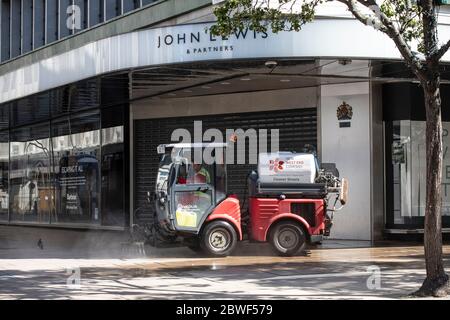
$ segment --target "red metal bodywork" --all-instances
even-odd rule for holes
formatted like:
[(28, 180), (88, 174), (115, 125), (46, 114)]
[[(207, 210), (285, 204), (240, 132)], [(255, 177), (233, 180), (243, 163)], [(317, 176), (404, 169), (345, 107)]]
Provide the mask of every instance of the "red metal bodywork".
[[(251, 228), (250, 235), (253, 240), (260, 241), (267, 241), (267, 238), (269, 229), (275, 222), (286, 218), (295, 220), (302, 224), (309, 235), (318, 235), (324, 232), (325, 226), (325, 201), (322, 199), (285, 199), (283, 200), (275, 198), (249, 198)], [(298, 214), (293, 214), (291, 211), (291, 203), (314, 203), (315, 213), (315, 224), (311, 225), (303, 218)]]
[(233, 225), (237, 231), (239, 236), (239, 240), (242, 240), (243, 236), (242, 234), (241, 217), (241, 213), (239, 201), (236, 197), (230, 196), (218, 204), (213, 211), (206, 220), (207, 223), (213, 220), (223, 220), (227, 221)]
[[(322, 234), (325, 228), (325, 201), (322, 199), (285, 199), (283, 200), (275, 198), (249, 198), (250, 222), (250, 238), (254, 240), (263, 242), (267, 241), (268, 231), (273, 224), (281, 219), (292, 219), (302, 224), (309, 235), (318, 235)], [(239, 240), (243, 239), (241, 220), (241, 213), (239, 200), (233, 196), (227, 198), (216, 206), (216, 207), (206, 220), (208, 222), (215, 220), (223, 220), (227, 221), (233, 225), (237, 231), (239, 236)], [(313, 203), (315, 210), (315, 224), (311, 225), (302, 217), (298, 214), (291, 213), (291, 205), (294, 203)]]

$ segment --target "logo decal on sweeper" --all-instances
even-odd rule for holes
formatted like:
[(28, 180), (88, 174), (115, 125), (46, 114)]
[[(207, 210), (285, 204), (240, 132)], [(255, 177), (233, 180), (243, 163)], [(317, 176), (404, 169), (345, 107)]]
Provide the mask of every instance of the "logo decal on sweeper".
[(269, 170), (274, 171), (276, 173), (277, 173), (284, 170), (284, 164), (285, 162), (277, 158), (274, 160), (270, 160), (269, 163)]

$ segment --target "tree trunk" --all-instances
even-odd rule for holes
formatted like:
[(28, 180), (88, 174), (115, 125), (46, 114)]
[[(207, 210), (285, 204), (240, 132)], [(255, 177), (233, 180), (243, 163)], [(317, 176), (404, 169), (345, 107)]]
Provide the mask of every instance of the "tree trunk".
[(424, 247), (426, 267), (426, 278), (421, 287), (416, 293), (416, 295), (423, 296), (445, 296), (449, 291), (449, 279), (444, 270), (442, 252), (442, 220), (441, 209), (442, 155), (443, 154), (442, 137), (441, 100), (439, 87), (440, 83), (438, 75), (434, 80), (423, 85), (424, 90), (426, 114), (426, 161), (427, 167), (426, 176), (427, 180), (426, 189), (426, 204), (424, 234)]

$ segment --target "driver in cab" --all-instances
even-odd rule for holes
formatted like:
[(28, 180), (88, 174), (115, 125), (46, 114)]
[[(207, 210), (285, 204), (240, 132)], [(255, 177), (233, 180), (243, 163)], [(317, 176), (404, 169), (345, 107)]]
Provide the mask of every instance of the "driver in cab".
[(189, 173), (190, 174), (186, 174), (186, 167), (184, 163), (180, 168), (179, 175), (178, 174), (177, 184), (210, 184), (211, 180), (209, 172), (200, 164), (193, 164)]
[(188, 184), (196, 184), (194, 183), (203, 184), (210, 184), (211, 182), (210, 175), (208, 171), (200, 164), (193, 164), (193, 172), (188, 176), (187, 181)]

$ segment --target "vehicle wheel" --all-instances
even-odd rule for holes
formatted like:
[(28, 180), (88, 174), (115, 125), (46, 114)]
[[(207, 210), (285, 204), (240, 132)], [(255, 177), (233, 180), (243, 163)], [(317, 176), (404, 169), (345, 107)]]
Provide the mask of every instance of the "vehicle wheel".
[(223, 257), (227, 256), (231, 254), (235, 248), (237, 244), (237, 234), (234, 228), (228, 222), (224, 221), (213, 221), (204, 228), (200, 242), (201, 247), (205, 253), (211, 256), (218, 257)]
[(269, 237), (269, 241), (273, 249), (278, 255), (283, 256), (293, 256), (298, 252), (304, 250), (306, 243), (306, 238), (305, 231), (297, 223), (288, 221), (284, 221), (275, 225), (270, 232)]

